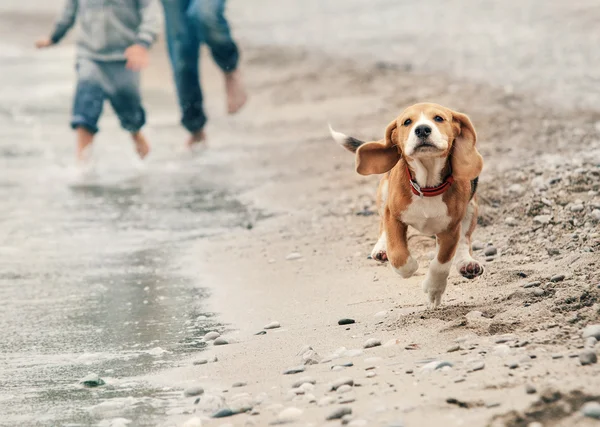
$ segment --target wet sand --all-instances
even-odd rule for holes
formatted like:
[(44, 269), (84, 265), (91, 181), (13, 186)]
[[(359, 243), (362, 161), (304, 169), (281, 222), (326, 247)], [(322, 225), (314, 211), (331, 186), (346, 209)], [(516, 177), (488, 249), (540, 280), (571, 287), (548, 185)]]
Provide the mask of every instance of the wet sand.
[[(208, 98), (210, 150), (190, 163), (172, 155), (186, 135), (175, 125), (177, 118), (162, 46), (155, 48), (154, 67), (144, 77), (152, 120), (149, 130), (157, 150), (143, 184), (157, 206), (167, 210), (134, 219), (148, 225), (142, 236), (162, 230), (167, 241), (170, 275), (184, 277), (190, 284), (170, 308), (172, 314), (184, 310), (190, 322), (202, 321), (203, 312), (217, 313), (215, 326), (231, 344), (218, 347), (192, 336), (204, 350), (187, 357), (150, 354), (152, 369), (132, 378), (128, 372), (105, 376), (109, 387), (73, 406), (88, 418), (72, 421), (84, 425), (132, 420), (130, 425), (180, 425), (196, 416), (207, 426), (270, 425), (284, 408), (295, 407), (302, 411), (293, 425), (337, 425), (340, 421), (326, 422), (325, 417), (339, 407), (351, 407), (355, 426), (503, 425), (518, 426), (540, 421), (544, 426), (592, 425), (594, 421), (580, 416), (582, 403), (599, 398), (590, 379), (598, 375), (598, 365), (582, 366), (578, 357), (586, 348), (580, 332), (587, 324), (598, 323), (598, 223), (593, 214), (599, 203), (600, 128), (596, 111), (571, 109), (568, 103), (550, 103), (545, 95), (563, 91), (582, 99), (593, 95), (568, 84), (549, 84), (544, 75), (526, 87), (501, 70), (488, 81), (466, 81), (471, 76), (416, 64), (415, 72), (407, 71), (403, 61), (365, 56), (360, 43), (337, 46), (330, 36), (290, 48), (290, 32), (301, 15), (277, 25), (272, 40), (260, 39), (261, 20), (240, 2), (232, 2), (232, 16), (237, 16), (244, 46), (244, 71), (252, 97), (246, 109), (235, 118), (225, 116), (221, 77), (206, 60), (202, 75)], [(421, 266), (417, 276), (407, 281), (366, 257), (376, 240), (377, 220), (373, 209), (376, 179), (356, 176), (351, 155), (335, 145), (327, 134), (327, 122), (356, 137), (379, 139), (386, 124), (406, 106), (424, 99), (439, 102), (469, 114), (478, 128), (480, 149), (486, 161), (479, 192), (483, 212), (474, 239), (494, 244), (500, 254), (486, 262), (486, 275), (468, 282), (453, 271), (442, 309), (428, 311), (420, 287), (434, 242), (426, 236), (414, 236), (410, 242)], [(47, 109), (34, 114), (46, 120), (68, 119), (68, 76), (61, 69), (70, 56), (67, 48), (33, 60), (45, 62), (44, 81), (53, 76), (64, 85)], [(233, 196), (244, 215), (229, 217), (232, 207), (210, 212), (210, 202), (185, 209), (200, 189), (213, 186)], [(122, 157), (124, 146), (110, 139), (119, 132), (109, 114), (106, 135), (101, 141), (100, 159)], [(300, 352), (308, 344), (327, 362), (307, 366), (304, 373), (283, 376), (284, 370), (302, 363)], [(211, 296), (202, 302), (202, 311), (190, 310), (190, 288), (207, 286)], [(226, 420), (210, 418), (218, 409), (252, 406), (255, 414), (240, 414)], [(344, 394), (329, 391), (328, 383), (349, 376), (357, 385)], [(306, 374), (317, 383), (298, 394), (290, 386)], [(71, 136), (67, 130), (45, 124), (43, 130), (62, 142)], [(181, 392), (194, 384), (205, 389), (198, 403)], [(34, 410), (34, 417), (23, 416), (20, 422), (52, 425)], [(105, 243), (107, 248), (132, 252), (131, 246), (118, 240)], [(535, 74), (540, 68), (515, 61), (513, 69)], [(273, 7), (264, 19), (278, 22), (285, 10)], [(376, 52), (386, 42), (375, 38), (363, 46)], [(385, 345), (365, 350), (362, 345), (371, 337)], [(274, 319), (283, 327), (255, 335)], [(534, 217), (551, 214), (553, 223), (541, 226)], [(54, 156), (66, 159), (71, 147), (66, 143)], [(468, 68), (481, 76), (490, 69), (482, 59), (480, 68)], [(336, 324), (344, 316), (358, 323), (345, 327)], [(363, 3), (347, 2), (347, 17)], [(24, 408), (11, 399), (3, 401), (22, 414)], [(542, 395), (548, 387), (561, 393), (558, 398)], [(199, 229), (221, 231), (213, 236), (197, 235)], [(452, 366), (435, 370), (434, 361), (450, 362)], [(193, 363), (214, 356), (219, 361), (200, 365)], [(108, 171), (127, 166), (119, 162), (105, 166)], [(338, 47), (342, 56), (333, 57), (325, 51)], [(31, 171), (18, 167), (14, 173), (30, 177)], [(581, 66), (569, 65), (567, 74), (580, 72)], [(415, 44), (425, 50), (428, 41), (416, 38)], [(355, 60), (342, 58), (346, 52), (356, 52)], [(566, 275), (563, 281), (549, 281), (556, 274)], [(288, 47), (264, 46), (270, 40)], [(72, 271), (88, 271), (86, 266), (75, 265)], [(65, 382), (76, 382), (75, 374), (69, 373)], [(564, 15), (560, 9), (553, 9), (555, 19)], [(528, 395), (526, 385), (535, 386), (536, 392)], [(291, 253), (301, 254), (296, 260), (286, 260)], [(301, 13), (317, 12), (311, 4)], [(352, 367), (331, 368), (352, 362)], [(166, 177), (179, 176), (165, 185)], [(190, 189), (182, 193), (167, 188)], [(166, 241), (156, 239), (162, 250)], [(248, 385), (231, 388), (238, 381)], [(484, 369), (472, 370), (483, 361)]]

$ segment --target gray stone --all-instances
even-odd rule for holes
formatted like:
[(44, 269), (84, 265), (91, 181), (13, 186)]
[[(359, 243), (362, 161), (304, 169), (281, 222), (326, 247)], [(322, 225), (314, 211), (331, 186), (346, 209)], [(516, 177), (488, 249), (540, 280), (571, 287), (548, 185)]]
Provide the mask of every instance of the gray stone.
[(484, 244), (481, 242), (477, 242), (477, 241), (472, 243), (472, 250), (474, 251), (478, 251), (483, 249), (484, 248)]
[(340, 387), (344, 385), (354, 386), (354, 382), (352, 378), (346, 377), (345, 378), (341, 378), (333, 382), (330, 386), (330, 390), (334, 391), (338, 389)]
[(535, 282), (530, 282), (523, 285), (523, 288), (527, 288), (538, 287), (542, 284), (541, 283), (540, 281), (533, 281)]
[(526, 384), (525, 389), (526, 393), (529, 394), (535, 394), (537, 390), (536, 387), (531, 384)]
[(557, 360), (555, 359), (560, 359), (564, 357), (562, 354), (561, 354), (555, 353), (557, 354), (553, 354), (552, 353), (551, 358)]
[(302, 416), (303, 412), (302, 410), (294, 407), (290, 407), (283, 410), (278, 414), (277, 419), (278, 423), (292, 423), (298, 420)]
[(573, 212), (582, 212), (584, 209), (584, 205), (582, 204), (574, 204), (570, 206), (570, 211)]
[(232, 385), (232, 388), (239, 388), (244, 387), (248, 384), (245, 382), (237, 382)]
[(497, 249), (493, 246), (489, 246), (484, 249), (484, 255), (489, 256), (493, 256), (497, 255)]
[(346, 415), (352, 414), (352, 409), (348, 407), (342, 407), (337, 409), (328, 415), (326, 418), (327, 421), (340, 419)]
[(551, 277), (551, 282), (560, 282), (564, 280), (565, 279), (565, 275), (561, 274), (559, 274)]
[(239, 408), (225, 408), (221, 409), (212, 415), (212, 418), (224, 418), (251, 411), (253, 409), (250, 407), (241, 407)]
[(590, 214), (590, 215), (594, 220), (599, 221), (600, 221), (600, 209), (594, 209)]
[(584, 328), (583, 333), (583, 338), (595, 337), (596, 339), (600, 341), (600, 324), (595, 324), (593, 325), (589, 325)]
[(581, 412), (584, 416), (600, 420), (600, 403), (591, 401), (593, 402), (586, 402), (581, 408)]
[(265, 325), (263, 329), (267, 330), (280, 328), (281, 326), (279, 322), (275, 321), (274, 321), (270, 323), (266, 325)]
[(579, 360), (582, 366), (583, 365), (587, 365), (596, 364), (597, 362), (597, 357), (596, 353), (592, 350), (585, 350), (579, 354)]
[(283, 372), (284, 375), (290, 375), (299, 373), (304, 372), (306, 368), (305, 367), (304, 365), (298, 365), (300, 366), (293, 367), (288, 369)]
[(218, 332), (212, 331), (204, 335), (204, 340), (207, 341), (215, 340), (216, 338), (220, 337), (220, 334)]
[(316, 380), (311, 377), (307, 376), (301, 378), (297, 381), (292, 384), (292, 388), (297, 388), (301, 386), (306, 383), (311, 384), (316, 384)]
[(341, 385), (343, 386), (338, 387), (336, 391), (339, 393), (344, 394), (342, 393), (347, 393), (351, 391), (352, 391), (352, 386), (347, 384)]
[(477, 371), (482, 370), (485, 368), (485, 363), (482, 361), (477, 361), (475, 362), (470, 364), (468, 368), (468, 372), (473, 372)]
[(375, 339), (376, 338), (371, 338), (366, 341), (363, 346), (365, 349), (381, 346), (381, 340)]
[(533, 218), (534, 223), (535, 222), (544, 225), (549, 224), (552, 218), (552, 216), (550, 215), (538, 215)]
[(218, 337), (218, 338), (214, 340), (213, 345), (217, 346), (226, 345), (230, 343), (225, 339), (221, 337)]
[(286, 260), (290, 261), (295, 260), (301, 259), (302, 257), (302, 255), (300, 253), (294, 252), (292, 253), (291, 253), (286, 256)]
[(460, 345), (456, 344), (447, 349), (448, 354), (449, 353), (454, 352), (461, 350), (461, 349)]
[(347, 325), (354, 324), (356, 320), (348, 318), (343, 318), (338, 321), (338, 325)]
[(94, 373), (90, 373), (78, 382), (86, 387), (91, 387), (89, 388), (105, 385), (105, 381), (101, 379), (98, 375)]
[(585, 348), (590, 348), (588, 349), (594, 348), (598, 341), (595, 337), (588, 337), (585, 341), (585, 345), (584, 343)]
[(184, 395), (187, 397), (192, 397), (201, 395), (205, 392), (204, 391), (203, 387), (199, 386), (193, 386), (184, 390)]
[(545, 295), (545, 291), (543, 289), (537, 288), (533, 290), (533, 294), (536, 296), (540, 297)]

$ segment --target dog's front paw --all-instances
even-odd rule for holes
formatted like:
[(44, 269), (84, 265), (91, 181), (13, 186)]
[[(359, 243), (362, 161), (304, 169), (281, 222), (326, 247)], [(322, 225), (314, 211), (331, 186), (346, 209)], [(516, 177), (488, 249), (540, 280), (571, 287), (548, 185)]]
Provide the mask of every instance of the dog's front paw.
[(473, 259), (469, 259), (461, 262), (457, 265), (457, 269), (462, 276), (468, 279), (473, 279), (483, 274), (485, 269), (479, 262)]
[(418, 269), (419, 265), (417, 261), (411, 256), (409, 256), (405, 264), (399, 267), (392, 265), (393, 270), (403, 278), (411, 278)]
[(387, 261), (388, 261), (387, 252), (384, 250), (380, 250), (376, 252), (374, 250), (371, 255), (372, 259), (373, 259), (379, 262), (384, 263)]
[(422, 286), (424, 293), (428, 294), (429, 308), (434, 309), (438, 307), (441, 304), (442, 296), (445, 290), (447, 282), (446, 280), (435, 280), (428, 276), (422, 284)]

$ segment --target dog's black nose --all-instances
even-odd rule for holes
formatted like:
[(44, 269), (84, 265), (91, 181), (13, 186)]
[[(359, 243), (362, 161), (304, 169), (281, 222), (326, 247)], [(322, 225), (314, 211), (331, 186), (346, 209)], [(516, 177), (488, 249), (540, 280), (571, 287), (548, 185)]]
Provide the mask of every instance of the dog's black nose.
[(432, 130), (430, 126), (426, 125), (420, 125), (416, 127), (414, 131), (417, 137), (422, 138), (426, 138), (431, 134)]

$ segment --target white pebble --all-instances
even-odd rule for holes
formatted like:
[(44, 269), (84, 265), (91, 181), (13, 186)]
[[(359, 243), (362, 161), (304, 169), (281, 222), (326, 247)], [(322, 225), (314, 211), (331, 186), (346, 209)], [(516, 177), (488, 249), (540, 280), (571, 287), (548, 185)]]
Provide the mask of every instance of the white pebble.
[(293, 407), (289, 407), (280, 412), (277, 417), (277, 420), (282, 423), (288, 423), (293, 422), (297, 420), (302, 416), (303, 412), (303, 411), (297, 408)]
[(301, 253), (293, 252), (286, 256), (286, 260), (290, 261), (295, 260), (301, 259), (302, 257)]
[(183, 424), (183, 427), (202, 427), (202, 423), (201, 419), (197, 417), (194, 417), (190, 419)]
[(218, 332), (212, 331), (205, 334), (204, 339), (205, 341), (209, 341), (214, 340), (219, 337), (220, 337), (220, 334)]
[(318, 406), (322, 407), (331, 405), (335, 400), (333, 397), (329, 396), (325, 396), (318, 401)]
[(281, 327), (280, 323), (276, 321), (274, 321), (264, 326), (264, 329), (268, 330), (271, 329), (276, 329)]

